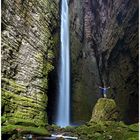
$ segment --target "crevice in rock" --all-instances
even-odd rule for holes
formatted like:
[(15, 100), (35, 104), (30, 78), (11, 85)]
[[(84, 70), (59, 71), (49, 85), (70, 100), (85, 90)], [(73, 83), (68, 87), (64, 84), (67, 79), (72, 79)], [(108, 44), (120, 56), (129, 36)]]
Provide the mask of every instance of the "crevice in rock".
[(51, 72), (50, 73), (48, 79), (48, 93), (47, 91), (48, 99), (47, 110), (48, 118), (48, 122), (49, 124), (53, 124), (54, 123), (56, 118), (55, 119), (57, 111), (57, 106), (58, 90), (58, 81), (57, 70), (55, 69)]

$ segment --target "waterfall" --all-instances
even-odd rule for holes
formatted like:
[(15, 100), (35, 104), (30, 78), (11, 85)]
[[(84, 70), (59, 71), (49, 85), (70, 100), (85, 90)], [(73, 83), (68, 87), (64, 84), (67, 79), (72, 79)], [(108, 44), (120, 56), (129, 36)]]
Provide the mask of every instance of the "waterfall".
[(57, 125), (62, 127), (69, 126), (70, 124), (70, 60), (69, 43), (69, 23), (68, 6), (68, 1), (66, 0), (62, 0), (61, 9), (61, 45), (60, 62), (59, 79), (59, 92), (57, 114), (56, 123)]

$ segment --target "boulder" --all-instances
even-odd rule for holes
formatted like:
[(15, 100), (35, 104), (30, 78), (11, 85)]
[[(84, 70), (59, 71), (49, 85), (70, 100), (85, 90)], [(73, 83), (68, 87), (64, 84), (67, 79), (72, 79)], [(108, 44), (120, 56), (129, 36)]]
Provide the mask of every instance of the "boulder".
[(119, 114), (118, 111), (117, 106), (114, 100), (113, 99), (101, 98), (97, 101), (97, 102), (94, 108), (92, 113), (92, 117), (90, 121), (96, 122), (101, 121), (113, 121), (117, 120)]

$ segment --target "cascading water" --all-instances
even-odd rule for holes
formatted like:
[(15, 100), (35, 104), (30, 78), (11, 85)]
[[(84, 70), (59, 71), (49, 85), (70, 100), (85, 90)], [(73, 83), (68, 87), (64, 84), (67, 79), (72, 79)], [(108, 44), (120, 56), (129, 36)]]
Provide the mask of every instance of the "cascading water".
[(70, 60), (69, 43), (69, 23), (68, 6), (68, 1), (66, 0), (62, 0), (61, 9), (61, 52), (60, 63), (59, 80), (59, 92), (58, 103), (56, 123), (58, 126), (65, 127), (70, 125)]

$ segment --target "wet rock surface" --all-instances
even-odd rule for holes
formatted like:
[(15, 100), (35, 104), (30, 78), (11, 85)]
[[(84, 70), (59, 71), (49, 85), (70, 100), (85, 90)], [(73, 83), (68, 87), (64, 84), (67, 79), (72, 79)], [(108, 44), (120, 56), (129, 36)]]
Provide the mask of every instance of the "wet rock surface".
[(87, 43), (86, 39), (85, 38), (85, 30), (84, 17), (85, 13), (84, 8), (84, 1), (77, 1), (73, 0), (75, 1), (70, 1), (70, 36), (71, 56), (71, 63), (72, 67), (71, 71), (72, 75), (72, 122), (78, 123), (82, 123), (89, 120), (90, 119), (93, 106), (95, 100), (96, 101), (97, 99), (99, 94), (98, 93), (97, 81), (99, 81), (98, 71), (95, 56), (94, 58), (94, 53)]
[(84, 125), (73, 127), (74, 126), (69, 126), (65, 128), (52, 127), (52, 133), (62, 134), (67, 136), (76, 137), (79, 139), (77, 140), (97, 140), (95, 139), (104, 140), (118, 140), (118, 139), (122, 140), (129, 139), (133, 139), (138, 140), (138, 128), (139, 130), (138, 124), (129, 125), (125, 125), (123, 122), (107, 121), (101, 121), (99, 122), (93, 122), (87, 123)]
[[(53, 60), (55, 56), (55, 50), (59, 43), (59, 1), (51, 0), (44, 1), (32, 0), (27, 1), (21, 0), (11, 0), (5, 1), (2, 1), (2, 133), (3, 135), (7, 134), (11, 135), (11, 134), (20, 132), (23, 133), (29, 133), (27, 132), (43, 135), (47, 135), (49, 134), (46, 128), (48, 122), (47, 119), (47, 114), (46, 110), (48, 97), (47, 98), (48, 80), (48, 75), (54, 68)], [(13, 136), (13, 139), (16, 139), (15, 136)]]
[[(71, 89), (72, 97), (72, 122), (77, 124), (86, 122), (90, 120), (93, 108), (98, 100), (101, 96), (99, 89), (99, 86), (103, 86), (103, 83), (111, 87), (107, 94), (107, 98), (112, 98), (115, 100), (107, 99), (99, 99), (109, 101), (109, 107), (107, 104), (107, 110), (102, 110), (107, 103), (97, 106), (97, 111), (104, 111), (96, 114), (94, 109), (92, 119), (97, 120), (78, 127), (68, 127), (64, 129), (56, 128), (49, 129), (46, 108), (48, 101), (48, 86), (50, 86), (49, 97), (53, 101), (49, 104), (52, 105), (56, 97), (53, 96), (56, 89), (54, 89), (54, 78), (57, 72), (56, 67), (52, 76), (49, 75), (55, 67), (54, 60), (55, 58), (55, 63), (58, 63), (58, 58), (57, 54), (59, 50), (57, 47), (59, 43), (59, 0), (45, 0), (47, 1), (31, 0), (27, 1), (23, 0), (4, 0), (2, 3), (2, 74), (2, 129), (3, 139), (5, 140), (9, 138), (15, 140), (22, 137), (23, 134), (36, 134), (36, 137), (43, 135), (47, 138), (52, 132), (63, 133), (70, 136), (77, 137), (82, 140), (103, 139), (123, 140), (126, 139), (138, 139), (138, 124), (134, 124), (128, 126), (121, 122), (116, 122), (112, 121), (118, 118), (111, 115), (111, 121), (101, 121), (112, 109), (116, 109), (116, 105), (120, 110), (120, 119), (130, 124), (133, 123), (138, 122), (138, 2), (134, 0), (69, 0), (70, 14), (70, 35), (71, 57), (72, 91)], [(48, 116), (55, 119), (54, 112)], [(47, 111), (52, 111), (51, 107)], [(106, 117), (106, 120), (110, 119), (110, 117)], [(49, 81), (49, 77), (51, 78), (51, 82)]]
[(138, 1), (128, 0), (125, 1), (121, 0), (84, 0), (80, 1), (74, 0), (69, 0), (70, 14), (70, 32), (71, 53), (72, 75), (72, 103), (73, 101), (72, 110), (73, 118), (71, 119), (75, 122), (80, 122), (90, 120), (92, 109), (99, 97), (101, 97), (100, 92), (98, 86), (103, 86), (103, 83), (111, 87), (107, 96), (114, 99), (118, 107), (120, 108), (121, 118), (123, 120), (127, 123), (131, 123), (138, 122)]
[(119, 116), (119, 111), (115, 102), (113, 99), (101, 98), (97, 101), (97, 102), (94, 108), (92, 113), (92, 117), (90, 121), (92, 122), (93, 120), (93, 122), (106, 121), (117, 121), (117, 120)]

